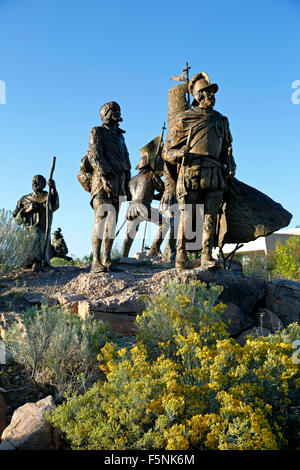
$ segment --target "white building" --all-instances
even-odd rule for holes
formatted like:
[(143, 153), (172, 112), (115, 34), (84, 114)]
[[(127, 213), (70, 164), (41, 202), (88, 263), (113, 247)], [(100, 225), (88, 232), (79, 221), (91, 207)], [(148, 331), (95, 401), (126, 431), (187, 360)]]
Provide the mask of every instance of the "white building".
[[(300, 228), (293, 228), (291, 229), (285, 229), (275, 232), (270, 235), (266, 237), (260, 237), (253, 241), (244, 244), (235, 254), (240, 258), (246, 258), (251, 255), (256, 254), (261, 255), (265, 255), (272, 250), (274, 250), (276, 245), (276, 241), (281, 240), (283, 244), (286, 241), (292, 236), (300, 236)], [(231, 253), (235, 249), (236, 245), (234, 244), (225, 244), (223, 248), (223, 252), (225, 255)]]

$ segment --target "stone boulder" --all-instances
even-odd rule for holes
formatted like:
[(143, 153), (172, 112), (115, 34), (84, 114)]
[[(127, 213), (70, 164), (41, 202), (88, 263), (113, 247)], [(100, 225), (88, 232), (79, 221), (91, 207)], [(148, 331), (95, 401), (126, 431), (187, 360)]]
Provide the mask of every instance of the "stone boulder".
[(272, 311), (282, 322), (285, 327), (294, 322), (300, 323), (300, 282), (296, 282), (284, 279), (277, 279), (268, 284), (266, 295), (266, 301), (265, 305), (267, 309)]
[(258, 311), (257, 317), (258, 315), (258, 323), (256, 323), (262, 326), (262, 327), (268, 330), (273, 334), (277, 333), (279, 330), (283, 330), (284, 326), (282, 322), (277, 315), (276, 315), (271, 311), (266, 308), (263, 308)]
[(191, 279), (196, 279), (207, 284), (214, 284), (223, 286), (224, 290), (218, 299), (228, 306), (223, 315), (223, 319), (229, 326), (229, 334), (236, 335), (249, 328), (256, 325), (257, 321), (257, 312), (259, 307), (263, 306), (268, 282), (259, 277), (252, 277), (246, 276), (239, 272), (228, 271), (221, 269), (203, 269), (199, 268), (188, 271), (182, 271), (180, 277), (185, 283)]
[(93, 308), (95, 312), (119, 313), (132, 314), (138, 314), (142, 312), (144, 308), (144, 303), (135, 295), (121, 295), (115, 296), (107, 297), (102, 301), (98, 303), (93, 302)]
[(58, 437), (50, 424), (45, 421), (45, 413), (54, 409), (56, 407), (52, 396), (49, 396), (35, 403), (27, 403), (17, 409), (14, 413), (10, 425), (4, 429), (1, 437), (3, 442), (0, 445), (0, 450), (50, 450), (58, 448)]
[(85, 295), (79, 294), (74, 294), (58, 293), (56, 298), (59, 304), (69, 309), (74, 313), (78, 313), (78, 308), (79, 302), (81, 302), (87, 300)]
[(244, 346), (245, 345), (248, 338), (246, 337), (250, 336), (254, 338), (257, 338), (261, 336), (266, 337), (271, 333), (270, 331), (264, 328), (258, 327), (254, 327), (250, 329), (245, 331), (235, 338), (238, 343), (242, 346)]
[(24, 294), (24, 299), (31, 305), (35, 305), (39, 306), (44, 305), (52, 306), (57, 304), (58, 302), (56, 298), (50, 297), (45, 294), (37, 293), (29, 293), (31, 292)]
[(115, 333), (120, 334), (124, 336), (133, 336), (136, 334), (136, 330), (135, 321), (136, 315), (129, 315), (124, 313), (118, 314), (119, 313), (114, 313), (98, 310), (98, 305), (87, 301), (79, 302), (78, 309), (78, 315), (83, 319), (84, 319), (90, 316), (97, 320), (101, 320), (107, 322), (111, 331)]

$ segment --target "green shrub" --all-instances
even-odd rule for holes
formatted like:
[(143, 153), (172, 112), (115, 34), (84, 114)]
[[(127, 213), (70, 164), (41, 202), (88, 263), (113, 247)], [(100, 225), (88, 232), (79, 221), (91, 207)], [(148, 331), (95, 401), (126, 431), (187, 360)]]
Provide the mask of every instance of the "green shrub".
[(76, 257), (72, 255), (71, 254), (72, 260), (68, 260), (61, 258), (56, 257), (52, 258), (51, 259), (51, 265), (54, 266), (79, 266), (88, 264), (92, 264), (93, 256), (91, 252), (90, 255), (86, 255), (81, 258)]
[(268, 260), (269, 268), (272, 274), (286, 278), (295, 281), (300, 281), (300, 236), (293, 236), (288, 239), (284, 244), (279, 240), (276, 244), (275, 250), (268, 256)]
[[(151, 298), (144, 296), (142, 298), (146, 304), (146, 308), (142, 315), (136, 318), (138, 329), (137, 337), (145, 344), (150, 355), (157, 357), (161, 350), (163, 344), (164, 352), (171, 356), (176, 349), (175, 338), (177, 335), (184, 334), (192, 327), (196, 332), (205, 335), (204, 328), (208, 322), (212, 321), (216, 323), (216, 333), (212, 336), (205, 336), (207, 341), (215, 341), (216, 336), (219, 332), (217, 325), (222, 328), (222, 334), (227, 336), (225, 324), (220, 321), (220, 314), (226, 309), (226, 305), (216, 302), (223, 290), (222, 286), (211, 285), (210, 288), (198, 281), (191, 281), (187, 284), (180, 283), (172, 281), (158, 295), (151, 299)], [(166, 344), (169, 345), (166, 351)]]
[(42, 306), (41, 310), (35, 307), (28, 310), (22, 318), (22, 324), (15, 323), (6, 331), (6, 345), (15, 361), (24, 365), (30, 373), (32, 378), (37, 384), (56, 387), (59, 398), (65, 392), (69, 393), (84, 389), (86, 382), (90, 379), (97, 369), (97, 351), (102, 347), (109, 336), (108, 325), (101, 321), (93, 321), (88, 318), (83, 320), (77, 316), (59, 306), (50, 307)]
[(243, 274), (251, 276), (260, 276), (268, 280), (272, 279), (271, 269), (269, 264), (268, 259), (264, 254), (251, 254), (247, 260), (248, 261), (242, 261), (243, 269)]
[[(229, 338), (219, 317), (224, 306), (215, 305), (216, 290), (210, 288), (205, 294), (203, 285), (192, 283), (188, 285), (171, 285), (166, 289), (164, 297), (159, 296), (150, 303), (146, 311), (139, 319), (141, 340), (130, 350), (126, 349), (118, 350), (112, 343), (106, 343), (99, 356), (102, 370), (106, 372), (107, 382), (95, 384), (85, 395), (71, 397), (47, 418), (62, 430), (74, 449), (114, 450), (135, 449), (152, 449), (180, 450), (191, 449), (248, 450), (281, 449), (290, 446), (288, 431), (291, 413), (290, 409), (293, 393), (299, 393), (300, 378), (299, 365), (293, 364), (292, 355), (294, 351), (289, 341), (300, 336), (300, 325), (290, 325), (288, 329), (273, 336), (248, 339), (244, 348), (234, 340)], [(151, 334), (160, 342), (153, 354)], [(198, 307), (199, 313), (198, 320), (195, 313)], [(166, 320), (160, 319), (165, 314)]]
[(4, 275), (23, 266), (26, 261), (29, 252), (31, 252), (37, 242), (37, 233), (34, 227), (30, 227), (19, 224), (14, 220), (10, 212), (2, 209), (0, 211), (0, 276)]
[[(86, 255), (81, 258), (76, 257), (73, 255), (71, 255), (73, 259), (69, 261), (61, 258), (57, 258), (55, 257), (51, 259), (51, 265), (54, 266), (79, 266), (89, 264), (91, 264), (93, 260), (93, 254), (91, 253), (88, 255)], [(117, 262), (121, 257), (121, 253), (118, 247), (113, 247), (112, 251), (111, 252), (111, 259), (113, 262)]]

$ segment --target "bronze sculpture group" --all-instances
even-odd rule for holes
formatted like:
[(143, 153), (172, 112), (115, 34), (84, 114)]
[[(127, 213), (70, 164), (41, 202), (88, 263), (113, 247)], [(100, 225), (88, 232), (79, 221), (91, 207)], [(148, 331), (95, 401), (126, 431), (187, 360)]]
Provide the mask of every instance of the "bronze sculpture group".
[[(105, 103), (100, 109), (101, 124), (90, 131), (89, 149), (81, 160), (78, 180), (91, 195), (91, 205), (94, 211), (95, 219), (92, 235), (93, 257), (91, 272), (119, 271), (118, 267), (111, 262), (111, 254), (121, 202), (127, 199), (130, 203), (127, 213), (127, 229), (122, 248), (122, 257), (128, 257), (132, 244), (140, 223), (150, 221), (158, 225), (158, 232), (150, 249), (150, 254), (159, 256), (161, 243), (166, 238), (165, 260), (174, 261), (176, 255), (175, 267), (183, 270), (186, 266), (189, 242), (200, 238), (196, 223), (200, 207), (203, 207), (203, 231), (200, 242), (201, 269), (214, 268), (220, 264), (213, 256), (213, 248), (219, 247), (221, 252), (224, 243), (241, 243), (253, 240), (259, 236), (265, 236), (289, 224), (292, 215), (261, 192), (238, 181), (235, 177), (236, 166), (232, 152), (232, 139), (227, 118), (213, 109), (219, 85), (211, 83), (207, 73), (197, 73), (189, 80), (189, 64), (180, 76), (171, 78), (184, 82), (169, 90), (168, 117), (168, 133), (164, 146), (162, 140), (163, 134), (141, 149), (142, 156), (137, 168), (140, 172), (131, 179), (131, 165), (123, 131), (118, 125), (122, 121), (120, 106), (114, 101)], [(28, 224), (37, 228), (39, 236), (39, 245), (28, 262), (35, 271), (42, 263), (46, 266), (50, 264), (51, 250), (46, 234), (50, 222), (46, 220), (46, 210), (50, 208), (51, 214), (59, 208), (59, 199), (53, 179), (48, 179), (49, 193), (45, 192), (46, 180), (40, 174), (33, 178), (33, 192), (19, 200), (13, 216), (20, 217)], [(152, 199), (161, 200), (159, 210), (151, 207)], [(57, 251), (63, 258), (67, 253), (66, 246)], [(176, 212), (179, 216), (178, 228), (174, 222)], [(190, 106), (190, 95), (194, 99)]]

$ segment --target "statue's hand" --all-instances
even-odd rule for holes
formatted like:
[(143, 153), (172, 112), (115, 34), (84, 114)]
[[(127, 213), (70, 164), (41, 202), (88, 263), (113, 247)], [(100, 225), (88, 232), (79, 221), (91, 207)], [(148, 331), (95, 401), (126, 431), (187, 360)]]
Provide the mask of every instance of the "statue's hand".
[(236, 166), (234, 158), (232, 152), (232, 148), (231, 145), (228, 149), (228, 158), (226, 168), (226, 176), (230, 178), (232, 178), (235, 176), (236, 172)]
[(233, 178), (235, 176), (236, 172), (236, 167), (234, 166), (229, 165), (226, 167), (225, 174), (226, 172), (226, 177), (229, 178)]
[(165, 191), (162, 196), (161, 198), (161, 202), (160, 205), (163, 206), (169, 206), (171, 203), (171, 196), (169, 192)]
[(101, 181), (104, 191), (109, 194), (112, 192), (112, 187), (110, 182), (105, 176), (101, 176)]
[(53, 179), (49, 179), (48, 181), (48, 185), (49, 189), (54, 189), (56, 188), (55, 181)]
[(232, 159), (227, 166), (227, 175), (229, 178), (233, 178), (235, 176), (236, 172), (236, 165), (234, 161)]
[(173, 202), (173, 197), (171, 193), (167, 191), (165, 191), (162, 196), (159, 207), (159, 210), (165, 217), (170, 218), (173, 216), (173, 212), (171, 209)]
[(189, 147), (186, 145), (184, 145), (181, 149), (182, 158), (184, 158), (189, 152)]

